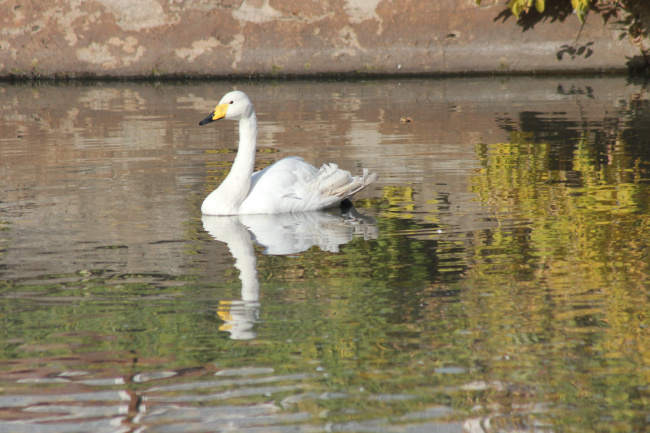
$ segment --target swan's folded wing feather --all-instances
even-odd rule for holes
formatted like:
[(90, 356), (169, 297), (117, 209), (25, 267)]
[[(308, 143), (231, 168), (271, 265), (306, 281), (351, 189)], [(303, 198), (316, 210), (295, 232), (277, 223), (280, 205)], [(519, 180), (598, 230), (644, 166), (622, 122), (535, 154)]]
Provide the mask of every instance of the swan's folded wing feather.
[(341, 169), (335, 164), (325, 164), (319, 170), (298, 157), (289, 157), (281, 160), (261, 171), (254, 173), (251, 184), (251, 188), (246, 199), (242, 204), (242, 210), (246, 213), (274, 213), (312, 211), (334, 206), (364, 188), (376, 179), (376, 174), (370, 174), (365, 169), (362, 176), (352, 176), (350, 172)]

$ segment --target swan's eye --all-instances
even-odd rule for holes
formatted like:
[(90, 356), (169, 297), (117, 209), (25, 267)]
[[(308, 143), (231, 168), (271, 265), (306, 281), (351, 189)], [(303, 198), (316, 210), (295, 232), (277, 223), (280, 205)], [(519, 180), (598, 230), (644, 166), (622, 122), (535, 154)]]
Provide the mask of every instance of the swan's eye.
[(235, 101), (230, 101), (229, 104), (233, 104), (234, 102)]

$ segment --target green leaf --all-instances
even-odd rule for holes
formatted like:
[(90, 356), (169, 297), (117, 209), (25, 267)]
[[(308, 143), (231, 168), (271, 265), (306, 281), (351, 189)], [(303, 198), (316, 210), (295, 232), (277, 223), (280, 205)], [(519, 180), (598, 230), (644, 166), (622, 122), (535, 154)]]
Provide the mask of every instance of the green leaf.
[(581, 23), (583, 23), (586, 16), (592, 0), (570, 0), (573, 8)]
[(540, 13), (543, 13), (545, 9), (545, 0), (535, 0), (535, 6), (536, 10)]
[(518, 20), (520, 13), (525, 10), (526, 4), (525, 5), (525, 0), (510, 0), (507, 6), (515, 16)]

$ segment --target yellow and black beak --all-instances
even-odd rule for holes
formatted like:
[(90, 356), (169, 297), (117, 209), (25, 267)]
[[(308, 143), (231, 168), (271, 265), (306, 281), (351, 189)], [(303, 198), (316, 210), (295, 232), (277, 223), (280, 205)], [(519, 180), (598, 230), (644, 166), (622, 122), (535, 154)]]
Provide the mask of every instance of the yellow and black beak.
[(207, 117), (200, 122), (199, 125), (204, 125), (217, 120), (224, 118), (226, 115), (227, 109), (229, 104), (225, 103), (223, 104), (218, 105), (212, 113), (212, 114)]

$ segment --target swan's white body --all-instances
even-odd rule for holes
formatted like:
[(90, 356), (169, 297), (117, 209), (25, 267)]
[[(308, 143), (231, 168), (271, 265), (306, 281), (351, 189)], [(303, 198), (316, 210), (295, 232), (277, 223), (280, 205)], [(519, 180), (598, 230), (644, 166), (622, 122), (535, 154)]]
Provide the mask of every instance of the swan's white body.
[(201, 125), (223, 118), (239, 120), (239, 145), (238, 152), (229, 174), (219, 187), (206, 198), (202, 205), (202, 213), (208, 215), (231, 215), (284, 213), (313, 211), (335, 206), (375, 181), (378, 176), (374, 173), (370, 174), (365, 168), (362, 176), (353, 176), (347, 171), (339, 169), (336, 164), (326, 164), (319, 169), (307, 163), (301, 157), (287, 157), (260, 171), (253, 173), (256, 149), (257, 121), (253, 106), (247, 95), (239, 91), (234, 91), (225, 95), (212, 114), (202, 121)]

